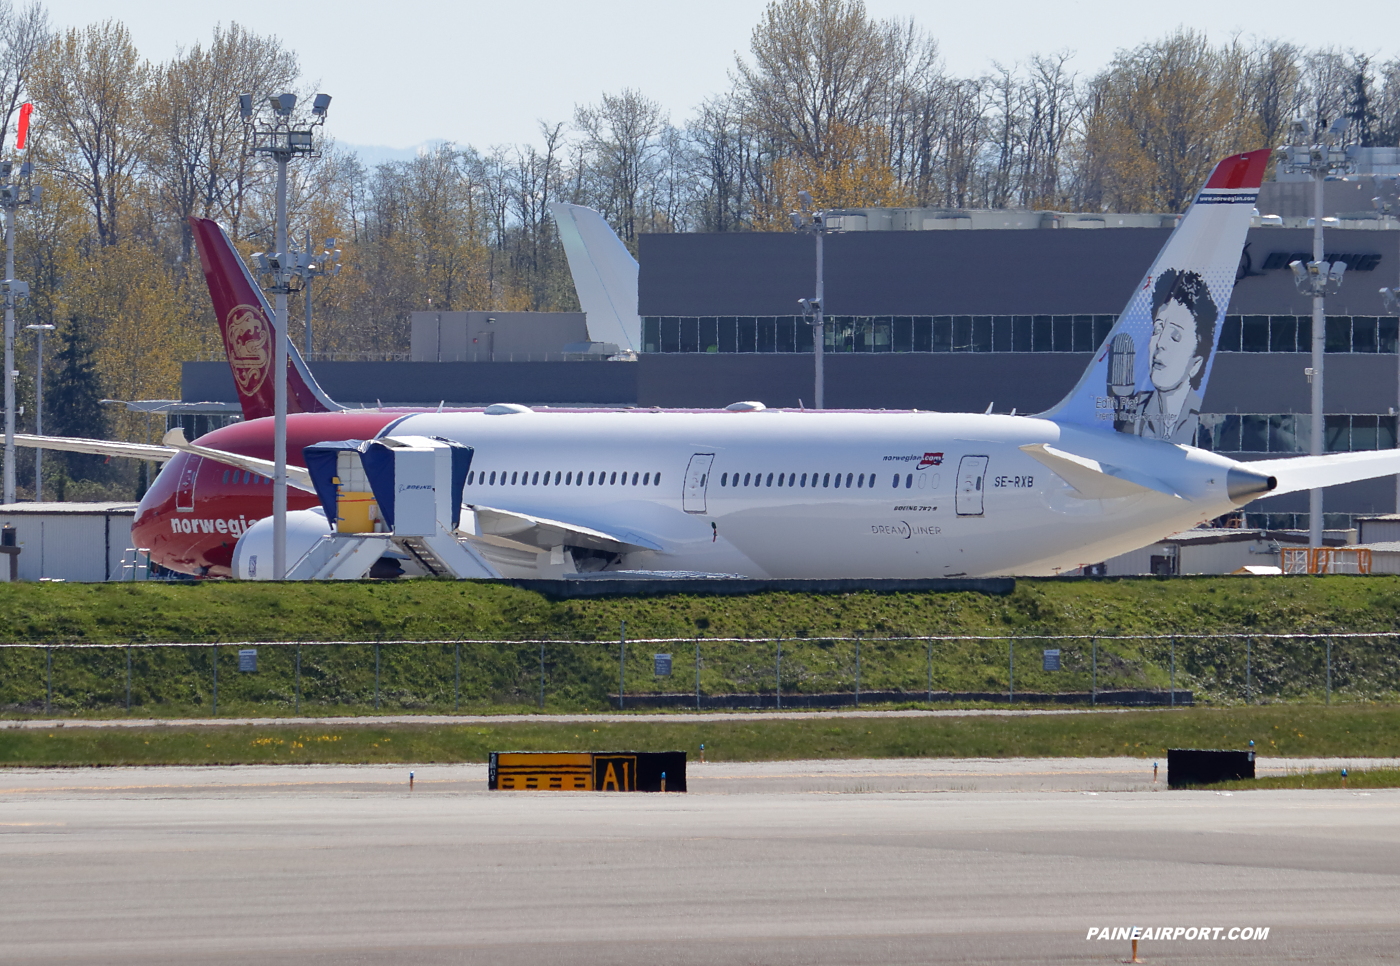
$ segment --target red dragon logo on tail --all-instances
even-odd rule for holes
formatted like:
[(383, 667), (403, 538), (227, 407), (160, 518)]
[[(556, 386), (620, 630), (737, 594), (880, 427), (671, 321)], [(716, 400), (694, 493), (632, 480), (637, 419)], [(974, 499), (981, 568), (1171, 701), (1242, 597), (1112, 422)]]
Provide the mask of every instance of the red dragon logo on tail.
[(270, 331), (263, 314), (259, 308), (245, 304), (234, 307), (229, 313), (226, 324), (226, 337), (229, 360), (236, 381), (241, 392), (246, 395), (254, 394), (265, 380), (270, 366)]

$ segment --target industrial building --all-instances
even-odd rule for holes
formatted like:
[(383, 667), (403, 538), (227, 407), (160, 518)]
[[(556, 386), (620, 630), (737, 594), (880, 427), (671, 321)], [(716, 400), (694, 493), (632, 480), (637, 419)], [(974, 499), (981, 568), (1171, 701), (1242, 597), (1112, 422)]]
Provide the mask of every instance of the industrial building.
[[(0, 525), (7, 551), (12, 546), (17, 580), (25, 581), (56, 580), (94, 582), (118, 580), (131, 577), (136, 562), (131, 533), (137, 503), (18, 503), (0, 506)], [(0, 567), (0, 581), (10, 580), (10, 564)]]

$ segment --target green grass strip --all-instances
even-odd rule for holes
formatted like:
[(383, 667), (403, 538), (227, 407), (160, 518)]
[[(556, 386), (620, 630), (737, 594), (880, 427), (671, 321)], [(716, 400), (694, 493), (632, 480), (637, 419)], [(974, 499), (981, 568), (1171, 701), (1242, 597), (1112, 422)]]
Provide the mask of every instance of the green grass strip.
[(1400, 769), (1349, 769), (1345, 784), (1340, 771), (1336, 770), (1299, 772), (1282, 776), (1268, 776), (1250, 780), (1231, 781), (1202, 787), (1203, 790), (1257, 790), (1280, 789), (1335, 789), (1358, 790), (1400, 787)]
[(703, 741), (709, 762), (908, 757), (974, 757), (1129, 756), (1162, 761), (1169, 747), (1241, 749), (1252, 739), (1263, 756), (1307, 756), (1400, 757), (1400, 706), (1272, 706), (1226, 709), (1190, 709), (1061, 715), (786, 719), (729, 721), (699, 718), (660, 722), (573, 723), (543, 719), (523, 723), (440, 725), (330, 723), (316, 726), (160, 726), (129, 728), (0, 729), (0, 765), (23, 766), (484, 762), (491, 750), (685, 750), (696, 760)]

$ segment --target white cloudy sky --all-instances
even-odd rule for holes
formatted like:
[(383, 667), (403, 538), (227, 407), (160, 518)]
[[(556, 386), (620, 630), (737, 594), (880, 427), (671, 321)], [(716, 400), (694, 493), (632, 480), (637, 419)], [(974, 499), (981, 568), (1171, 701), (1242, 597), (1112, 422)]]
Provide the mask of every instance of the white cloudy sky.
[[(684, 3), (649, 0), (379, 0), (323, 0), (286, 3), (214, 3), (207, 0), (146, 0), (129, 8), (97, 0), (48, 0), (56, 26), (84, 25), (116, 14), (125, 20), (142, 55), (157, 61), (208, 35), (216, 23), (236, 20), (260, 33), (276, 33), (300, 54), (304, 72), (335, 97), (328, 130), (342, 143), (402, 148), (439, 138), (482, 146), (536, 140), (537, 119), (568, 120), (575, 105), (632, 86), (663, 104), (678, 122), (708, 95), (723, 89), (736, 51), (743, 52), (765, 5), (761, 0), (706, 0)], [(1226, 6), (1215, 0), (1177, 0), (1169, 5), (1117, 0), (1011, 0), (933, 4), (899, 0), (866, 0), (875, 17), (910, 17), (938, 37), (950, 71), (979, 74), (995, 59), (1005, 64), (1063, 47), (1076, 51), (1076, 68), (1087, 73), (1105, 64), (1115, 51), (1158, 36), (1179, 25), (1205, 30), (1216, 40), (1237, 33), (1357, 49), (1389, 58), (1400, 52), (1400, 6), (1391, 1), (1336, 7), (1333, 16), (1318, 15), (1318, 4), (1292, 0)]]

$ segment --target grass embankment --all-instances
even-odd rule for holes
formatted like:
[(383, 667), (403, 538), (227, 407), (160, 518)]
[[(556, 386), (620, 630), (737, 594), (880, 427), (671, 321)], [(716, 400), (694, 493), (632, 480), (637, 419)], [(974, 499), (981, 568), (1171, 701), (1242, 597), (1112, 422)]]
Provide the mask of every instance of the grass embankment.
[[(1009, 596), (955, 593), (760, 594), (730, 597), (675, 594), (560, 602), (503, 585), (433, 581), (268, 585), (236, 582), (0, 585), (0, 609), (10, 641), (41, 643), (300, 641), (570, 640), (596, 643), (546, 647), (544, 676), (547, 710), (601, 710), (618, 687), (618, 626), (626, 621), (628, 638), (667, 637), (702, 640), (700, 687), (706, 693), (772, 693), (777, 653), (771, 643), (703, 644), (704, 638), (796, 637), (783, 645), (783, 693), (851, 691), (855, 683), (856, 645), (830, 636), (1015, 635), (1017, 691), (1087, 691), (1091, 684), (1091, 635), (1315, 633), (1317, 640), (1252, 643), (1221, 637), (1177, 644), (1177, 686), (1194, 689), (1198, 701), (1236, 702), (1248, 693), (1256, 699), (1320, 700), (1325, 683), (1324, 634), (1357, 631), (1400, 632), (1400, 577), (1126, 579), (1094, 581), (1021, 580)], [(132, 649), (132, 710), (156, 716), (208, 715), (212, 706), (214, 669), (209, 649)], [(451, 711), (456, 705), (457, 648), (450, 644), (397, 644), (379, 648), (379, 703), (382, 711)], [(526, 709), (538, 701), (541, 659), (537, 644), (461, 646), (461, 709)], [(316, 713), (373, 713), (376, 655), (372, 644), (302, 648), (301, 710)], [(124, 714), (127, 672), (125, 650), (53, 651), (53, 711), (65, 714)], [(240, 675), (232, 646), (219, 652), (219, 712), (238, 715), (287, 714), (296, 703), (294, 648), (262, 648), (257, 675)], [(1333, 701), (1394, 699), (1400, 677), (1400, 645), (1384, 642), (1334, 642)], [(1009, 646), (1003, 641), (936, 643), (932, 656), (932, 688), (953, 691), (1005, 691)], [(1169, 682), (1170, 642), (1100, 641), (1097, 684), (1101, 688), (1165, 688)], [(865, 642), (861, 647), (861, 689), (919, 692), (930, 686), (929, 651), (923, 642)], [(694, 645), (682, 643), (628, 647), (627, 693), (694, 690)], [(48, 670), (44, 651), (0, 649), (0, 714), (42, 714)], [(652, 672), (652, 651), (673, 652), (674, 677), (657, 679)], [(1043, 672), (1038, 655), (1045, 645), (1062, 648), (1063, 671)], [(1045, 642), (1038, 635), (1084, 635), (1079, 641)]]
[(544, 719), (523, 723), (439, 726), (350, 724), (315, 727), (195, 727), (0, 729), (0, 765), (36, 766), (295, 763), (484, 762), (490, 750), (685, 750), (696, 761), (703, 741), (707, 761), (731, 761), (911, 757), (970, 757), (1129, 756), (1164, 760), (1167, 747), (1245, 748), (1252, 738), (1262, 755), (1400, 757), (1400, 708), (1369, 706), (1334, 708), (1298, 705), (1063, 715), (729, 721), (695, 719), (664, 722), (569, 723)]

